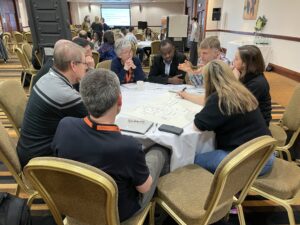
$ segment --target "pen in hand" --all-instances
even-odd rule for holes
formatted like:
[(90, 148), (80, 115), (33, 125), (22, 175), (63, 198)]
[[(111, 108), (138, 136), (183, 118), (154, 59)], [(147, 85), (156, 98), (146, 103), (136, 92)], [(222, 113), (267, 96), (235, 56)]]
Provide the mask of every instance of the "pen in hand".
[(185, 87), (180, 91), (184, 92), (187, 88), (188, 87)]

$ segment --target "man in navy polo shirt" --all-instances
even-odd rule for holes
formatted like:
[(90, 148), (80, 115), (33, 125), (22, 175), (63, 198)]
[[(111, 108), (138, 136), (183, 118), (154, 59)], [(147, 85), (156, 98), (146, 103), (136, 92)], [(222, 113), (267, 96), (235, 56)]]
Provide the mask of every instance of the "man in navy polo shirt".
[(152, 197), (156, 187), (157, 181), (166, 161), (167, 153), (163, 148), (157, 147), (153, 147), (145, 154), (140, 143), (137, 142), (133, 137), (122, 135), (119, 130), (118, 126), (114, 125), (116, 116), (120, 112), (122, 104), (122, 98), (120, 90), (120, 83), (116, 74), (111, 71), (103, 69), (89, 71), (81, 82), (80, 92), (84, 103), (90, 115), (81, 119), (79, 118), (67, 117), (61, 120), (58, 126), (52, 145), (53, 151), (57, 153), (57, 156), (82, 162), (96, 167), (111, 175), (117, 184), (119, 195), (118, 197), (119, 215), (121, 221), (124, 221), (145, 207)]

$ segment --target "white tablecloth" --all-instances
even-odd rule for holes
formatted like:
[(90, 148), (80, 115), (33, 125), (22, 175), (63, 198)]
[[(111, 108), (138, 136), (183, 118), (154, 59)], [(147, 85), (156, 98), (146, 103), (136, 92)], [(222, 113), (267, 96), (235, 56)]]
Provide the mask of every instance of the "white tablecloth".
[(271, 45), (267, 45), (255, 44), (253, 42), (249, 41), (238, 40), (236, 41), (232, 41), (228, 43), (226, 57), (232, 62), (235, 56), (236, 50), (237, 52), (238, 47), (245, 45), (256, 45), (260, 50), (263, 56), (265, 63), (266, 67), (269, 64), (272, 56), (272, 50)]
[[(172, 150), (170, 166), (171, 171), (177, 168), (193, 163), (196, 152), (206, 152), (214, 150), (214, 136), (212, 132), (203, 132), (195, 131), (193, 127), (193, 121), (184, 128), (184, 132), (179, 136), (172, 134), (164, 132), (159, 131), (158, 128), (159, 125), (154, 125), (145, 135), (141, 135), (130, 133), (126, 133), (127, 135), (131, 135), (135, 137), (141, 141), (146, 147), (154, 143), (157, 143), (166, 147)], [(162, 96), (168, 92), (168, 89), (174, 89), (178, 90), (183, 87), (171, 85), (164, 85), (148, 83), (147, 82), (143, 84), (143, 89), (135, 84), (130, 84), (132, 85), (126, 87), (122, 86), (121, 88), (123, 100), (123, 104), (122, 109), (119, 116), (124, 117), (126, 113), (130, 111), (133, 108), (148, 101), (153, 101), (153, 99), (158, 99)], [(190, 91), (188, 87), (186, 91)], [(191, 88), (193, 86), (187, 86)]]
[(152, 41), (139, 41), (137, 45), (138, 49), (139, 48), (151, 47), (151, 45)]

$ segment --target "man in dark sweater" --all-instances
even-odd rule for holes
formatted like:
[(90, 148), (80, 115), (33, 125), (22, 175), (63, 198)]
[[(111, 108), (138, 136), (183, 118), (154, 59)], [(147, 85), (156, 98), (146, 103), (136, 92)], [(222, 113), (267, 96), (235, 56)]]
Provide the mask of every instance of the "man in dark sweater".
[(72, 85), (79, 82), (86, 72), (87, 66), (83, 48), (67, 40), (60, 40), (54, 49), (54, 64), (47, 74), (40, 79), (33, 88), (26, 109), (22, 126), (20, 138), (17, 147), (17, 151), (22, 168), (26, 165), (30, 159), (39, 156), (51, 156), (53, 153), (50, 146), (58, 124), (61, 119), (67, 116), (82, 117), (88, 114), (82, 102), (80, 94), (74, 89)]
[(171, 84), (183, 84), (184, 82), (185, 75), (186, 73), (184, 71), (178, 70), (178, 65), (183, 63), (186, 59), (185, 55), (176, 51), (175, 48), (174, 44), (170, 40), (166, 39), (167, 40), (163, 40), (160, 44), (160, 52), (161, 54), (155, 57), (149, 73), (148, 79), (150, 82), (166, 84), (170, 83)]
[(150, 201), (154, 193), (159, 176), (162, 170), (167, 157), (167, 151), (158, 146), (154, 146), (145, 154), (140, 143), (132, 137), (122, 134), (119, 128), (115, 123), (115, 118), (121, 109), (122, 103), (119, 78), (111, 71), (103, 69), (91, 70), (84, 78), (81, 83), (80, 92), (84, 103), (89, 112), (89, 116), (82, 118), (67, 117), (62, 119), (57, 128), (55, 136), (53, 140), (52, 147), (59, 157), (75, 160), (97, 167), (110, 175), (116, 181), (118, 188), (118, 205), (119, 217), (122, 222), (144, 208)]

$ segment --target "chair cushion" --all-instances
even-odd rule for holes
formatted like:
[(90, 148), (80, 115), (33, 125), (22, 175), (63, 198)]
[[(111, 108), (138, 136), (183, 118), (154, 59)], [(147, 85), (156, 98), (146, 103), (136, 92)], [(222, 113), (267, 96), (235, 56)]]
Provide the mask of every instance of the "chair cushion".
[(273, 167), (270, 173), (260, 177), (255, 181), (253, 185), (254, 187), (263, 191), (269, 194), (277, 197), (283, 199), (290, 199), (294, 197), (300, 187), (300, 168), (293, 163), (280, 159), (275, 158), (274, 162)]
[[(202, 168), (196, 165), (190, 165), (180, 168), (160, 178), (157, 188), (158, 190), (158, 197), (162, 200), (187, 224), (191, 225), (195, 224), (199, 224), (205, 212), (204, 207), (205, 202), (211, 187), (211, 184), (213, 180), (213, 174)], [(217, 221), (223, 217), (230, 208), (232, 201), (222, 204), (221, 211), (219, 206), (216, 211), (211, 218), (210, 223)]]
[(278, 125), (274, 124), (271, 123), (269, 127), (270, 130), (273, 137), (274, 138), (277, 140), (277, 145), (280, 146), (284, 146), (286, 142), (287, 136), (287, 135), (283, 128)]

